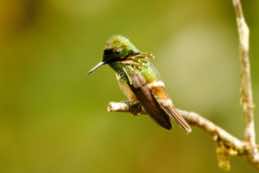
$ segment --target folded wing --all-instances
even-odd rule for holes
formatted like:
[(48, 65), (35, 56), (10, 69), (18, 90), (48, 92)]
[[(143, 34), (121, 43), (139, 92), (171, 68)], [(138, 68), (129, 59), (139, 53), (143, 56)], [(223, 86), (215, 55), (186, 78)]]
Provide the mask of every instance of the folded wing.
[(183, 117), (176, 109), (172, 101), (165, 90), (165, 87), (163, 82), (161, 81), (155, 81), (149, 84), (148, 85), (152, 93), (152, 95), (156, 101), (166, 114), (175, 119), (176, 122), (188, 133), (190, 133), (192, 130), (190, 126)]
[(172, 127), (168, 114), (164, 111), (156, 100), (146, 82), (146, 81), (142, 75), (138, 73), (135, 73), (131, 74), (132, 83), (130, 86), (132, 90), (135, 94), (137, 98), (140, 102), (144, 108), (146, 112), (150, 115), (152, 119), (156, 121), (159, 125), (167, 129), (171, 129)]

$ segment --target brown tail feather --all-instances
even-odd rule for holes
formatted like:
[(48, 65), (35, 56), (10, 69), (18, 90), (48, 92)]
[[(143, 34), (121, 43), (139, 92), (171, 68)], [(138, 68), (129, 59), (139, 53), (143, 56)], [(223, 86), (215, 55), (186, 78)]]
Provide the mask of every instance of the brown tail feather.
[(182, 116), (182, 114), (181, 116), (173, 106), (167, 107), (163, 107), (165, 106), (161, 107), (167, 112), (167, 114), (174, 118), (179, 125), (188, 133), (189, 133), (193, 130), (192, 129), (190, 126)]

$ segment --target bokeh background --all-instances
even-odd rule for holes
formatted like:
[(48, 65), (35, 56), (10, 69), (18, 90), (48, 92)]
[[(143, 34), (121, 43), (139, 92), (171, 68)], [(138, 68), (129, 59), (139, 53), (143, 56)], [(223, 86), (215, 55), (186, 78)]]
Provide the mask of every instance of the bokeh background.
[[(106, 106), (109, 101), (125, 100), (118, 88), (112, 70), (107, 67), (100, 69), (95, 75), (87, 76), (87, 71), (100, 60), (105, 41), (114, 34), (127, 35), (140, 49), (156, 55), (155, 63), (160, 70), (162, 78), (166, 81), (168, 91), (178, 107), (198, 112), (220, 125), (238, 137), (243, 138), (244, 123), (239, 102), (239, 52), (235, 19), (231, 1), (219, 0), (210, 1), (202, 0), (130, 0), (73, 0), (0, 0), (0, 124), (0, 173), (95, 173), (105, 172), (118, 173), (160, 173), (164, 172), (187, 173), (224, 172), (217, 167), (215, 144), (210, 137), (199, 129), (194, 128), (192, 134), (187, 136), (178, 126), (171, 131), (166, 131), (155, 124), (146, 116), (134, 117), (127, 113), (106, 113)], [(259, 43), (258, 39), (259, 31), (259, 2), (247, 0), (243, 2), (245, 15), (251, 30), (251, 57), (253, 84), (255, 103), (259, 104)], [(232, 172), (239, 173), (247, 172), (252, 173), (257, 171), (244, 159), (234, 157), (232, 161)], [(256, 122), (259, 123), (258, 111), (256, 111)], [(259, 134), (259, 125), (255, 126)]]

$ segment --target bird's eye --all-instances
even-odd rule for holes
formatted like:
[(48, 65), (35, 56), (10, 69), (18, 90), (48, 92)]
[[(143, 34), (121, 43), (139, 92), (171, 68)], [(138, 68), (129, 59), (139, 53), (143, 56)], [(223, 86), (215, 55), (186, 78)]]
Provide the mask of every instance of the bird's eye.
[(115, 56), (116, 55), (120, 55), (121, 52), (119, 50), (115, 50), (117, 51), (114, 51)]
[(121, 48), (113, 49), (109, 48), (111, 49), (105, 49), (104, 52), (103, 56), (103, 60), (107, 62), (118, 61), (126, 58), (128, 54), (127, 55), (127, 51), (125, 51), (125, 50)]
[(109, 56), (113, 54), (113, 50), (111, 49), (105, 49), (104, 51), (104, 55), (107, 56)]

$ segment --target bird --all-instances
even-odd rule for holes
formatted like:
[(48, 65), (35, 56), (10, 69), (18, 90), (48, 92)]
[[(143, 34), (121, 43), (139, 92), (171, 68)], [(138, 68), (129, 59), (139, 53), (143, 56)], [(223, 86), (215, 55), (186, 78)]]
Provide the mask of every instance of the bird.
[(120, 88), (124, 94), (127, 98), (129, 103), (136, 104), (140, 104), (144, 111), (156, 122), (162, 127), (169, 130), (172, 126), (170, 119), (173, 118), (188, 134), (193, 130), (183, 117), (177, 110), (172, 100), (167, 93), (165, 88), (165, 84), (160, 78), (159, 72), (153, 63), (154, 56), (150, 53), (140, 51), (127, 37), (120, 35), (114, 35), (108, 39), (105, 45), (103, 53), (102, 61), (89, 70), (88, 74), (92, 74), (96, 70), (104, 65), (108, 65), (115, 71), (116, 77)]

